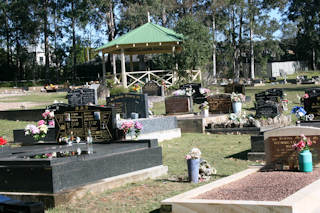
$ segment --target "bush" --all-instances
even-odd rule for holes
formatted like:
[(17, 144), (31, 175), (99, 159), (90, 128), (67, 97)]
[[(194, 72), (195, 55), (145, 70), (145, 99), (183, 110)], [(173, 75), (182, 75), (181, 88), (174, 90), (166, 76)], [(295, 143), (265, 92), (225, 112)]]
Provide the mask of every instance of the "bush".
[(111, 88), (110, 93), (110, 95), (117, 95), (123, 93), (128, 93), (128, 88), (126, 88), (123, 86), (119, 86)]

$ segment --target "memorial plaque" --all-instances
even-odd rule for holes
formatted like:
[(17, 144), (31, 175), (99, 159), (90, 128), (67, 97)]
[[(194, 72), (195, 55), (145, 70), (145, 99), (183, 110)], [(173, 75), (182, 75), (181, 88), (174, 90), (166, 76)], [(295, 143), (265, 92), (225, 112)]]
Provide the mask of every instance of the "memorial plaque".
[(131, 118), (131, 113), (137, 113), (139, 114), (139, 118), (147, 118), (149, 117), (148, 108), (148, 95), (146, 94), (130, 93), (126, 93), (124, 94), (117, 95), (113, 95), (111, 96), (106, 98), (106, 105), (111, 107), (115, 107), (116, 108), (116, 112), (122, 114), (123, 118)]
[[(295, 150), (292, 146), (301, 140), (300, 136), (277, 136), (275, 137), (269, 137), (267, 143), (266, 155), (267, 165), (271, 166), (275, 169), (282, 170), (298, 170), (298, 156), (299, 152)], [(310, 135), (312, 136), (307, 136), (313, 143), (310, 149), (313, 159), (313, 164), (315, 165), (320, 163), (320, 135)]]
[(229, 84), (225, 86), (225, 93), (233, 93), (233, 92), (238, 94), (243, 93), (241, 94), (245, 95), (245, 85), (236, 83), (232, 83), (234, 84)]
[(76, 106), (78, 106), (92, 104), (96, 105), (97, 104), (97, 100), (96, 93), (94, 89), (82, 88), (83, 89), (78, 89), (72, 90), (67, 94), (68, 102), (68, 104)]
[(223, 114), (231, 113), (232, 111), (232, 104), (230, 95), (215, 95), (207, 97), (207, 101), (209, 106), (209, 112), (214, 113), (225, 113)]
[(88, 130), (90, 130), (94, 141), (96, 142), (105, 141), (109, 141), (114, 139), (115, 129), (115, 113), (114, 109), (110, 107), (84, 106), (79, 106), (63, 105), (59, 106), (55, 112), (56, 136), (57, 142), (60, 137), (69, 137), (72, 131), (73, 137), (79, 137), (84, 140), (85, 140), (88, 135)]
[(207, 100), (206, 99), (204, 95), (200, 93), (201, 84), (199, 83), (188, 83), (190, 84), (185, 84), (181, 86), (180, 85), (180, 89), (192, 88), (192, 89), (194, 92), (192, 96), (193, 100), (194, 103), (199, 104), (200, 104)]
[(147, 83), (143, 86), (142, 90), (144, 94), (148, 94), (148, 96), (163, 96), (163, 93), (162, 86), (160, 86), (157, 82), (153, 81), (151, 81)]
[(188, 96), (171, 96), (173, 97), (169, 97), (165, 98), (165, 104), (166, 114), (183, 113), (188, 113), (192, 112), (192, 104), (193, 106), (192, 98)]

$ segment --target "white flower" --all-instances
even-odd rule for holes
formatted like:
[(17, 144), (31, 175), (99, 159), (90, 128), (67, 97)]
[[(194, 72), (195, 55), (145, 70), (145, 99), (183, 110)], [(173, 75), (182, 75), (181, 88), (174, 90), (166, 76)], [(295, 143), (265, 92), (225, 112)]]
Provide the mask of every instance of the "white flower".
[(42, 132), (46, 134), (48, 130), (48, 127), (44, 124), (42, 125), (41, 125), (38, 127), (41, 133)]
[(199, 159), (201, 155), (201, 151), (197, 148), (191, 148), (193, 149), (189, 152), (189, 156), (190, 155), (192, 159)]
[(229, 116), (230, 120), (234, 120), (233, 121), (237, 119), (237, 115), (235, 113), (231, 113)]

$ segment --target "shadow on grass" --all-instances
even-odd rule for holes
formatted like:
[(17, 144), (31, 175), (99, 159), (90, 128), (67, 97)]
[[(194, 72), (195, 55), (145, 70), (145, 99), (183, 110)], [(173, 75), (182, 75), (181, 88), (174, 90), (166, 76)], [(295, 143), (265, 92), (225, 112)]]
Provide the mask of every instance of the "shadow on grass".
[(252, 151), (250, 150), (246, 150), (241, 152), (231, 155), (224, 157), (227, 158), (233, 158), (241, 160), (248, 160), (248, 156), (247, 158), (248, 152)]
[(160, 213), (161, 211), (160, 212), (161, 208), (157, 209), (154, 210), (149, 212), (150, 213)]

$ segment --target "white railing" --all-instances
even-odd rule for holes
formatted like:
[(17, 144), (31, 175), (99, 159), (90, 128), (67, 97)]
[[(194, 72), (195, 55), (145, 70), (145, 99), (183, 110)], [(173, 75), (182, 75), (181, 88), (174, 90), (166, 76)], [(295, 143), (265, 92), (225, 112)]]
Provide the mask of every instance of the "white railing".
[[(168, 87), (172, 86), (175, 82), (177, 80), (176, 73), (172, 70), (154, 70), (150, 71), (142, 71), (126, 72), (127, 80), (128, 84), (127, 86), (129, 87), (137, 83), (144, 85), (146, 83), (151, 80), (155, 81), (161, 85), (164, 84)], [(193, 81), (197, 80), (197, 78), (201, 80), (201, 70), (187, 70), (185, 71), (191, 75), (191, 80)], [(120, 77), (120, 74), (117, 74), (117, 77), (115, 77), (115, 83), (120, 83), (118, 76)]]

